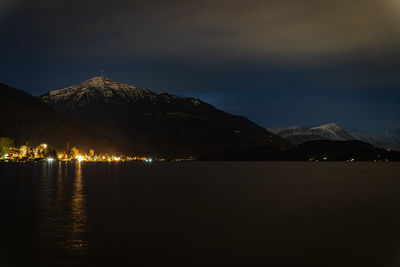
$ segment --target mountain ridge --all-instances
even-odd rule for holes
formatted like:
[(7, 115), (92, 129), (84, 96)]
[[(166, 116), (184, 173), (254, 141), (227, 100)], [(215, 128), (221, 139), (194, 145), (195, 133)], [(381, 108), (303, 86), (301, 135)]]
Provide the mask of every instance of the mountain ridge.
[(356, 139), (351, 134), (346, 131), (341, 127), (335, 123), (331, 122), (323, 125), (309, 128), (303, 128), (294, 126), (290, 127), (283, 127), (270, 130), (274, 131), (278, 135), (288, 141), (298, 145), (305, 142), (312, 141), (320, 140), (343, 141), (347, 141)]
[(124, 152), (126, 148), (109, 138), (101, 135), (89, 129), (77, 124), (66, 115), (57, 111), (52, 107), (26, 92), (0, 83), (0, 136), (4, 136), (9, 137), (15, 140), (17, 145), (22, 145), (28, 142), (32, 145), (38, 145), (45, 142), (58, 150), (64, 150), (68, 142), (72, 146), (76, 146), (84, 150), (91, 148), (95, 148), (98, 152)]
[(41, 100), (51, 105), (56, 109), (66, 113), (73, 119), (92, 129), (129, 145), (138, 150), (147, 150), (157, 155), (186, 156), (194, 156), (198, 154), (230, 147), (246, 147), (266, 144), (278, 147), (283, 149), (292, 145), (242, 116), (232, 115), (196, 98), (185, 98), (166, 93), (155, 93), (148, 89), (140, 88), (111, 80), (103, 77), (95, 77), (79, 84), (65, 88), (53, 90), (41, 96)]

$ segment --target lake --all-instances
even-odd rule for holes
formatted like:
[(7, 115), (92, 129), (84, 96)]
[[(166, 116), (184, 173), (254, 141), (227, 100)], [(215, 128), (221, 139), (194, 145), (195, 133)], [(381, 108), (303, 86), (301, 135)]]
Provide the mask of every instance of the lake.
[(29, 162), (25, 163), (0, 163), (0, 195), (1, 205), (0, 266), (252, 266), (352, 266), (400, 266), (400, 163), (342, 162), (159, 162), (148, 163), (136, 162), (123, 162), (103, 163)]

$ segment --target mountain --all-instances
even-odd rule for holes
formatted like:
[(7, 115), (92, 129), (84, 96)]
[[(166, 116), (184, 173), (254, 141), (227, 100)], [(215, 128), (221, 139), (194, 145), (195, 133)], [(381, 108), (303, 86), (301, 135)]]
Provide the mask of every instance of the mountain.
[(95, 77), (77, 85), (62, 89), (53, 90), (40, 97), (42, 101), (51, 105), (56, 109), (67, 114), (73, 119), (98, 132), (133, 147), (135, 151), (145, 151), (164, 156), (194, 156), (207, 152), (233, 147), (249, 147), (261, 145), (269, 145), (281, 148), (286, 148), (292, 146), (287, 142), (244, 117), (229, 114), (195, 98), (184, 98), (166, 93), (156, 93), (149, 90), (114, 81), (103, 77)]
[(377, 147), (388, 149), (391, 149), (400, 151), (400, 130), (396, 130), (398, 131), (388, 132), (384, 135), (375, 135), (357, 132), (353, 132), (351, 133), (356, 139), (364, 141), (372, 144)]
[(290, 142), (297, 145), (310, 141), (321, 140), (330, 140), (337, 141), (354, 140), (355, 138), (350, 134), (341, 128), (341, 127), (334, 123), (331, 123), (320, 126), (311, 128), (305, 128), (295, 127), (268, 129), (273, 132), (274, 132), (281, 137)]
[(386, 149), (377, 148), (367, 143), (358, 140), (344, 141), (316, 140), (303, 143), (294, 148), (283, 150), (279, 150), (270, 146), (263, 146), (246, 149), (227, 149), (211, 153), (207, 153), (199, 157), (200, 160), (209, 161), (264, 161), (306, 161), (310, 160), (317, 161), (345, 161), (349, 160), (360, 161), (400, 161), (400, 152)]
[(69, 118), (63, 114), (57, 111), (49, 105), (43, 102), (39, 99), (25, 92), (0, 83), (0, 137), (9, 137), (15, 140), (17, 145), (22, 145), (28, 142), (30, 146), (35, 146), (41, 143), (47, 143), (58, 150), (64, 150), (68, 142), (72, 146), (76, 146), (86, 151), (90, 148), (96, 148), (98, 152), (124, 152), (125, 148), (108, 138), (75, 123)]

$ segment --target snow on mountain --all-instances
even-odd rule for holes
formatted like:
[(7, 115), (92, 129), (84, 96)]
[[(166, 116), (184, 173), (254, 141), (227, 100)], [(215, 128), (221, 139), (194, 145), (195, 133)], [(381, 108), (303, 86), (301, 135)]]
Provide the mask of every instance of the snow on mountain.
[(328, 123), (330, 124), (325, 124), (321, 126), (310, 128), (310, 131), (315, 135), (320, 135), (328, 139), (337, 140), (353, 140), (354, 138), (353, 136), (342, 129), (341, 127), (334, 123)]
[(353, 132), (351, 133), (356, 139), (361, 140), (370, 143), (377, 147), (387, 149), (397, 150), (400, 151), (400, 134), (398, 133), (387, 133), (384, 135), (375, 135), (357, 132)]
[(38, 145), (44, 142), (48, 143), (50, 147), (63, 151), (68, 143), (74, 146), (78, 146), (80, 149), (87, 150), (95, 147), (98, 152), (111, 152), (124, 153), (126, 148), (114, 140), (96, 132), (89, 128), (77, 123), (69, 118), (66, 114), (55, 110), (35, 97), (25, 92), (0, 83), (0, 136), (8, 136), (15, 140), (17, 146), (23, 145), (27, 142), (32, 146)]
[(65, 113), (70, 117), (83, 125), (87, 126), (94, 130), (140, 151), (150, 151), (160, 155), (192, 155), (234, 147), (243, 147), (269, 145), (285, 148), (292, 145), (244, 117), (232, 115), (198, 99), (194, 98), (179, 97), (168, 93), (156, 93), (149, 90), (114, 81), (103, 77), (95, 77), (77, 85), (51, 91), (44, 95), (40, 96), (41, 100), (51, 105), (56, 109)]
[(118, 105), (128, 105), (134, 102), (140, 102), (147, 105), (169, 105), (178, 103), (182, 105), (192, 106), (208, 110), (211, 106), (203, 102), (198, 99), (189, 97), (187, 98), (178, 97), (167, 93), (155, 93), (148, 89), (135, 87), (136, 86), (129, 85), (106, 78), (102, 77), (94, 77), (80, 84), (61, 89), (53, 90), (44, 95), (40, 96), (41, 100), (45, 102), (56, 106), (60, 110), (65, 111), (72, 110), (90, 104), (104, 103)]
[(67, 102), (69, 104), (69, 108), (74, 108), (75, 105), (80, 106), (87, 104), (87, 103), (101, 99), (108, 103), (115, 102), (119, 102), (123, 101), (128, 102), (134, 101), (140, 99), (144, 99), (153, 100), (157, 98), (157, 94), (154, 93), (147, 89), (140, 88), (111, 80), (103, 77), (95, 77), (80, 84), (65, 88), (51, 91), (47, 94), (40, 97), (44, 102), (53, 103)]
[(323, 124), (325, 125), (309, 128), (312, 130), (319, 130), (331, 132), (336, 132), (342, 130), (342, 128), (341, 127), (334, 123), (330, 123), (326, 124)]
[(268, 128), (269, 131), (276, 134), (290, 142), (297, 145), (304, 143), (308, 141), (323, 140), (345, 141), (348, 140), (360, 140), (371, 144), (379, 148), (398, 150), (400, 151), (400, 131), (385, 134), (380, 136), (357, 132), (352, 132), (350, 133), (344, 130), (338, 125), (334, 123), (329, 123), (324, 125), (308, 128), (303, 128), (295, 126), (289, 127), (284, 127)]
[(341, 128), (341, 127), (334, 123), (330, 123), (310, 128), (290, 127), (284, 128), (276, 133), (281, 137), (297, 145), (308, 141), (319, 140), (333, 140), (337, 141), (354, 140), (355, 138), (350, 134)]

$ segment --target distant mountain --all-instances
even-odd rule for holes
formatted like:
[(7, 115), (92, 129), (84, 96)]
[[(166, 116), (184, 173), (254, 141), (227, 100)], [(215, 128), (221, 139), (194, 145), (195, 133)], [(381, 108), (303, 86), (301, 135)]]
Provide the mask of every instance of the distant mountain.
[(63, 114), (57, 111), (49, 105), (43, 102), (27, 93), (0, 83), (0, 137), (9, 137), (15, 140), (18, 145), (22, 145), (28, 142), (30, 146), (35, 146), (45, 142), (51, 146), (59, 150), (64, 150), (68, 142), (72, 146), (76, 146), (83, 150), (91, 148), (95, 148), (100, 152), (114, 151), (123, 152), (125, 148), (106, 137), (75, 123), (69, 118)]
[(147, 89), (139, 88), (101, 77), (95, 77), (80, 84), (62, 89), (54, 90), (40, 97), (42, 101), (51, 105), (58, 110), (66, 113), (73, 119), (88, 127), (109, 137), (115, 139), (132, 147), (137, 151), (149, 151), (155, 155), (174, 156), (195, 156), (202, 153), (233, 147), (249, 147), (261, 145), (269, 145), (280, 148), (286, 148), (292, 146), (287, 142), (244, 117), (229, 114), (195, 98), (184, 98), (166, 93), (155, 93)]
[(398, 130), (390, 133), (389, 132), (384, 135), (379, 135), (362, 133), (358, 132), (351, 132), (351, 133), (356, 139), (364, 141), (372, 144), (377, 147), (388, 149), (399, 150), (400, 152), (400, 131)]
[(367, 143), (358, 140), (346, 141), (317, 140), (303, 143), (294, 148), (285, 150), (279, 150), (270, 146), (263, 146), (246, 149), (227, 149), (216, 152), (204, 154), (198, 159), (206, 161), (221, 161), (225, 160), (230, 161), (306, 161), (310, 160), (317, 161), (345, 161), (353, 159), (355, 161), (400, 161), (400, 152), (386, 149), (377, 148)]
[(341, 127), (334, 123), (331, 123), (320, 126), (311, 128), (289, 127), (287, 128), (282, 128), (268, 129), (272, 131), (289, 142), (294, 143), (292, 144), (298, 145), (306, 142), (320, 140), (328, 140), (339, 141), (352, 140), (357, 139), (341, 128)]

